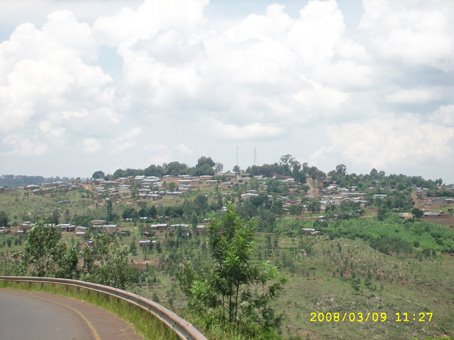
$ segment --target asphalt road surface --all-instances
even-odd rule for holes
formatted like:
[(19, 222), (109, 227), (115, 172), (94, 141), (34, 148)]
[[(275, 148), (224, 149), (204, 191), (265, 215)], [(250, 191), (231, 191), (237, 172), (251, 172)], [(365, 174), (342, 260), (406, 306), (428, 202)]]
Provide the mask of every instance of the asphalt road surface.
[(135, 340), (144, 339), (136, 334), (131, 326), (111, 313), (88, 303), (70, 298), (38, 292), (0, 288), (0, 340), (71, 340), (75, 339), (98, 340), (102, 339), (107, 340), (127, 339)]

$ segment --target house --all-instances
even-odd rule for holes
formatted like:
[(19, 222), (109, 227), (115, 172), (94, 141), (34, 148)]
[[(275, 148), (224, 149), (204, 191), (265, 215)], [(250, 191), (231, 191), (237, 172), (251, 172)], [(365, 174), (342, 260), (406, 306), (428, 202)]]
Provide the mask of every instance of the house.
[(139, 245), (139, 246), (144, 247), (151, 247), (152, 245), (152, 244), (151, 240), (140, 240), (138, 241)]
[(105, 220), (92, 220), (91, 223), (92, 226), (94, 227), (106, 224), (107, 221)]
[(99, 229), (105, 231), (109, 233), (116, 233), (118, 230), (118, 225), (114, 224), (102, 224), (97, 225), (93, 225), (93, 228)]
[(205, 234), (208, 230), (208, 228), (204, 225), (200, 224), (196, 226), (195, 231), (198, 234)]
[(76, 226), (75, 229), (75, 235), (77, 236), (81, 236), (85, 235), (88, 229), (87, 227), (80, 226)]
[(250, 199), (254, 197), (258, 197), (259, 195), (260, 194), (252, 193), (245, 193), (241, 195), (241, 198), (244, 199)]
[(160, 224), (152, 224), (151, 226), (152, 230), (163, 231), (164, 231), (168, 229), (168, 224), (164, 224), (162, 223)]
[(74, 232), (76, 227), (75, 225), (72, 225), (68, 223), (64, 223), (66, 224), (58, 224), (57, 227), (59, 227), (62, 231), (69, 232)]
[(302, 230), (304, 235), (316, 235), (320, 233), (320, 231), (316, 230), (313, 228), (303, 228)]
[(24, 221), (19, 228), (18, 232), (25, 233), (30, 230), (33, 226), (32, 222), (30, 221)]
[(170, 227), (175, 229), (180, 228), (186, 229), (189, 228), (189, 224), (172, 224)]
[(430, 211), (426, 211), (425, 213), (424, 211), (424, 217), (430, 217), (441, 216), (442, 214), (442, 212), (441, 211), (435, 212)]

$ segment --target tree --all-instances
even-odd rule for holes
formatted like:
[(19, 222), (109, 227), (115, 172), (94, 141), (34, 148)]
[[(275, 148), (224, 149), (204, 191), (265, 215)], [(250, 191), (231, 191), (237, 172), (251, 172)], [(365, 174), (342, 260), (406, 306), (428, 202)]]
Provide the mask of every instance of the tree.
[(163, 165), (165, 175), (176, 176), (182, 175), (188, 173), (188, 167), (186, 164), (177, 162), (178, 161), (174, 161)]
[(378, 176), (378, 172), (374, 167), (370, 172), (370, 176), (374, 179), (376, 179)]
[(223, 164), (219, 162), (216, 162), (214, 168), (215, 175), (216, 174), (218, 174), (222, 173), (223, 169)]
[(112, 207), (112, 202), (108, 197), (106, 200), (106, 219), (107, 221), (111, 221), (113, 216)]
[(55, 224), (59, 224), (60, 214), (60, 213), (56, 208), (52, 213), (52, 215), (50, 221), (51, 223)]
[(237, 174), (239, 174), (241, 170), (239, 166), (237, 165), (235, 165), (233, 169), (233, 172)]
[(347, 168), (344, 164), (340, 164), (336, 166), (336, 174), (339, 176), (345, 176), (347, 172)]
[(218, 217), (212, 219), (210, 228), (209, 241), (213, 264), (203, 275), (194, 271), (190, 262), (182, 264), (178, 276), (182, 290), (189, 297), (189, 307), (206, 316), (208, 320), (215, 320), (225, 327), (229, 327), (249, 337), (256, 337), (260, 334), (272, 334), (280, 325), (283, 316), (276, 314), (270, 306), (270, 301), (278, 296), (285, 281), (279, 274), (276, 268), (267, 263), (257, 265), (252, 261), (253, 243), (253, 223), (244, 223), (231, 204), (227, 211)]
[(168, 183), (167, 187), (168, 191), (173, 192), (175, 191), (177, 186), (175, 182), (172, 182)]
[(7, 213), (4, 211), (0, 211), (0, 226), (8, 226), (9, 220)]
[(411, 212), (414, 216), (415, 218), (419, 219), (423, 217), (424, 213), (424, 211), (418, 208), (413, 208), (411, 211)]
[(61, 235), (61, 230), (55, 227), (45, 226), (43, 222), (37, 222), (34, 227), (30, 230), (25, 248), (25, 260), (29, 271), (32, 275), (39, 276), (51, 276), (56, 274), (60, 268), (59, 269), (59, 264), (64, 256), (66, 248), (63, 243), (60, 243)]
[(204, 165), (196, 167), (193, 173), (193, 175), (197, 176), (208, 175), (214, 175), (214, 171), (212, 167), (210, 165), (206, 164), (204, 164)]
[(320, 201), (315, 199), (313, 200), (311, 200), (307, 205), (307, 209), (313, 213), (318, 212), (320, 212), (321, 206)]
[(105, 179), (105, 173), (102, 171), (97, 171), (93, 173), (92, 178), (93, 179)]
[(209, 157), (201, 156), (198, 160), (196, 167), (197, 168), (203, 167), (203, 166), (207, 165), (211, 168), (213, 168), (215, 166), (215, 162), (213, 161), (211, 157)]
[(138, 213), (137, 212), (133, 207), (125, 207), (122, 213), (122, 218), (126, 220), (126, 219), (133, 218), (137, 218)]
[(386, 206), (382, 205), (381, 204), (378, 208), (377, 212), (377, 216), (378, 220), (383, 221), (389, 214), (389, 210)]

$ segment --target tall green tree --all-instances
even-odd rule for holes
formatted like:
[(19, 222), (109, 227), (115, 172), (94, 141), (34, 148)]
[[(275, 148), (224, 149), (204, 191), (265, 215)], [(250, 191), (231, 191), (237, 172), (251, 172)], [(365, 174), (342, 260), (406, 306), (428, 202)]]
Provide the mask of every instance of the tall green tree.
[(0, 211), (0, 226), (8, 226), (9, 220), (7, 213), (4, 211)]
[(59, 228), (47, 226), (42, 222), (37, 222), (34, 227), (30, 230), (25, 248), (25, 260), (29, 273), (36, 276), (54, 276), (60, 269), (61, 260), (64, 256), (66, 249), (65, 245), (60, 242), (61, 236), (61, 232)]
[(231, 204), (226, 212), (211, 221), (209, 237), (212, 265), (202, 273), (197, 273), (189, 262), (182, 264), (178, 276), (181, 287), (188, 297), (190, 308), (204, 315), (208, 324), (214, 321), (220, 325), (234, 330), (249, 337), (261, 337), (266, 334), (271, 339), (281, 324), (282, 316), (277, 314), (270, 306), (271, 300), (277, 297), (285, 282), (275, 267), (267, 263), (257, 264), (252, 261), (253, 245), (253, 223), (245, 223)]
[(113, 217), (113, 211), (112, 202), (108, 197), (106, 200), (106, 219), (107, 221), (111, 221)]
[(97, 171), (92, 174), (92, 179), (105, 179), (105, 177), (106, 177), (104, 172), (102, 171)]

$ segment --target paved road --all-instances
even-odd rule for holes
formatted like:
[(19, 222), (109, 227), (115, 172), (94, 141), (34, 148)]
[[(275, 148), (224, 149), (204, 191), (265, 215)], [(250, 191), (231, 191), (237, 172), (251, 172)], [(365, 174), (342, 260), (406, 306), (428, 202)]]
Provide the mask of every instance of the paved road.
[(141, 339), (127, 323), (107, 311), (85, 302), (73, 299), (45, 293), (0, 288), (0, 340), (22, 340), (26, 339), (35, 340), (71, 340), (75, 339), (98, 340), (102, 339), (107, 340), (127, 339), (136, 340)]

